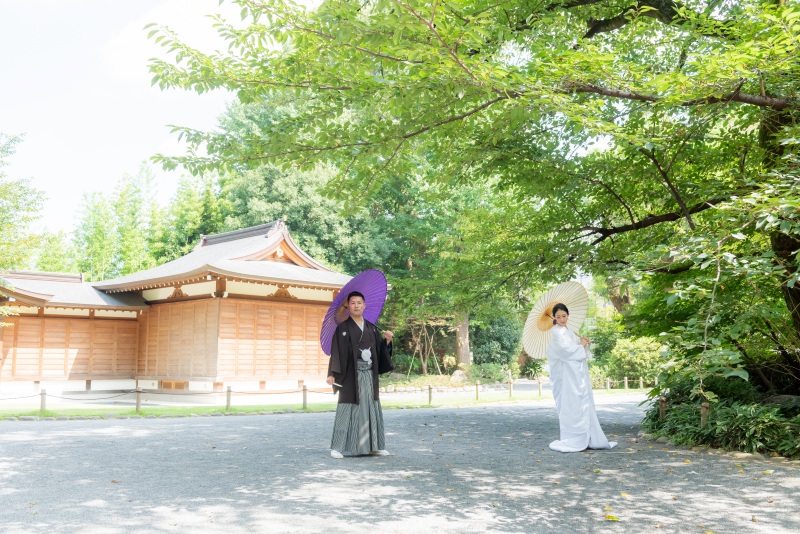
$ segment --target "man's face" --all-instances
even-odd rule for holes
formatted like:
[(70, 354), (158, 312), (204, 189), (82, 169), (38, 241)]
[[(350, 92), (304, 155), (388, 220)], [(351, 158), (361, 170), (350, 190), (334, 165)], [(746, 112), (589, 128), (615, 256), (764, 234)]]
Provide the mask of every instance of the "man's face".
[(348, 304), (348, 308), (350, 315), (357, 318), (361, 317), (365, 308), (364, 300), (361, 297), (355, 296), (349, 299)]

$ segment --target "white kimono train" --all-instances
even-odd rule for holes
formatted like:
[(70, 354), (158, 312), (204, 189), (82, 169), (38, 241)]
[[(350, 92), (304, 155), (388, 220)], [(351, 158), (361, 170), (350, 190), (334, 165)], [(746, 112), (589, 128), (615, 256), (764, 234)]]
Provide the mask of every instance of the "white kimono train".
[(560, 439), (549, 444), (550, 449), (561, 452), (577, 452), (587, 449), (610, 449), (618, 443), (608, 441), (600, 426), (596, 413), (587, 362), (588, 352), (580, 343), (580, 338), (566, 327), (556, 325), (551, 330), (551, 342), (548, 346), (547, 353), (550, 370), (550, 375), (560, 428)]

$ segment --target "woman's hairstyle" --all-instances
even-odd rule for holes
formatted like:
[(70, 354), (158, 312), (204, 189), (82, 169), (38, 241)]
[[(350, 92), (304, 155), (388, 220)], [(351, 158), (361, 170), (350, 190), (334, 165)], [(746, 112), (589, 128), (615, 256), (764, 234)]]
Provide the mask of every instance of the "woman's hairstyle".
[(552, 314), (554, 318), (553, 321), (554, 326), (558, 322), (555, 320), (555, 316), (558, 311), (563, 311), (568, 315), (569, 315), (569, 311), (566, 305), (562, 303), (558, 303), (553, 307)]
[(348, 302), (349, 304), (350, 299), (354, 297), (360, 297), (365, 303), (365, 300), (364, 296), (361, 292), (355, 291), (351, 291), (347, 296), (346, 302)]

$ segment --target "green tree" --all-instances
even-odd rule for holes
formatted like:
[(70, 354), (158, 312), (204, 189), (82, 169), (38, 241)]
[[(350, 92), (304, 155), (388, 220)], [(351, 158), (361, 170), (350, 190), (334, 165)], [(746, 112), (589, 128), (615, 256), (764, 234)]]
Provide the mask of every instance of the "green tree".
[(95, 281), (113, 277), (118, 275), (119, 241), (113, 204), (101, 192), (85, 193), (79, 211), (79, 222), (74, 233), (73, 243), (75, 249), (78, 253), (78, 266), (88, 281)]
[(159, 263), (178, 258), (190, 252), (197, 244), (202, 235), (208, 235), (220, 232), (223, 228), (222, 211), (219, 204), (217, 179), (209, 175), (199, 180), (189, 177), (182, 177), (175, 195), (166, 209), (158, 225), (158, 239), (153, 245), (153, 252)]
[(154, 174), (144, 163), (136, 176), (124, 175), (117, 185), (114, 193), (112, 202), (116, 225), (118, 247), (118, 256), (116, 260), (119, 275), (124, 275), (155, 266), (155, 260), (152, 255), (150, 237), (154, 232), (154, 223), (153, 219), (158, 210), (158, 206), (155, 197), (156, 188)]
[(21, 141), (21, 137), (12, 137), (0, 133), (0, 271), (18, 269), (26, 266), (32, 253), (35, 249), (37, 239), (30, 229), (30, 224), (39, 218), (43, 200), (43, 193), (32, 186), (29, 179), (10, 179), (2, 169), (9, 164), (7, 160), (15, 153), (16, 147)]
[(381, 234), (379, 222), (371, 213), (369, 207), (356, 201), (338, 200), (325, 196), (324, 189), (334, 172), (331, 168), (321, 167), (312, 171), (284, 171), (268, 165), (254, 169), (230, 174), (224, 178), (220, 202), (225, 208), (224, 229), (231, 230), (261, 224), (284, 218), (299, 246), (312, 257), (324, 262), (331, 268), (354, 274), (368, 268), (383, 268), (388, 253), (389, 240)]
[(631, 338), (619, 339), (606, 360), (605, 367), (607, 376), (615, 380), (623, 380), (626, 376), (632, 381), (641, 377), (650, 382), (657, 374), (662, 361), (661, 351), (664, 345), (654, 338), (641, 337), (639, 338)]
[(46, 232), (39, 237), (39, 245), (35, 257), (34, 269), (42, 271), (51, 272), (74, 273), (78, 271), (78, 264), (76, 251), (68, 234), (62, 231), (55, 232)]
[(522, 332), (522, 325), (512, 312), (511, 317), (504, 315), (499, 315), (482, 325), (472, 325), (470, 335), (471, 346), (474, 354), (474, 360), (475, 364), (494, 363), (508, 365), (515, 362), (520, 353)]
[[(206, 146), (209, 157), (160, 158), (167, 166), (184, 164), (195, 170), (267, 160), (311, 166), (323, 157), (342, 168), (335, 184), (344, 191), (379, 191), (386, 182), (418, 172), (420, 155), (437, 164), (437, 179), (456, 183), (495, 183), (505, 192), (483, 209), (482, 225), (459, 222), (464, 259), (476, 292), (501, 287), (524, 296), (537, 284), (569, 279), (580, 270), (601, 277), (649, 281), (664, 299), (659, 310), (688, 303), (671, 340), (676, 366), (697, 377), (701, 395), (703, 376), (747, 376), (742, 367), (749, 359), (753, 369), (773, 368), (790, 377), (782, 389), (800, 392), (800, 316), (798, 194), (798, 45), (800, 6), (776, 0), (751, 0), (725, 3), (597, 0), (533, 3), (523, 0), (501, 3), (467, 0), (442, 4), (416, 1), (324, 2), (315, 10), (277, 0), (262, 2), (239, 0), (248, 23), (240, 28), (218, 20), (221, 34), (231, 45), (227, 52), (206, 55), (186, 45), (167, 30), (155, 27), (152, 34), (178, 55), (174, 63), (155, 61), (150, 65), (159, 86), (204, 91), (221, 87), (237, 92), (241, 101), (284, 103), (287, 112), (264, 129), (241, 138), (227, 133), (182, 132), (192, 147)], [(767, 310), (733, 315), (730, 310)]]

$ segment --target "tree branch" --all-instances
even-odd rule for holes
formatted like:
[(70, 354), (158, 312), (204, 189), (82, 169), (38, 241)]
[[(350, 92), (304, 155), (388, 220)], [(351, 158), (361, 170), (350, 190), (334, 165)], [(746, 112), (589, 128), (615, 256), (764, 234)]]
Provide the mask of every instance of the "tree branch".
[(622, 199), (620, 195), (615, 192), (611, 187), (606, 184), (601, 180), (597, 179), (593, 179), (587, 178), (586, 180), (590, 182), (601, 186), (607, 190), (611, 195), (615, 197), (618, 201), (625, 209), (628, 213), (631, 223), (635, 225), (635, 219), (631, 209), (627, 203)]
[[(599, 236), (591, 245), (597, 244), (614, 235), (645, 228), (665, 222), (669, 222), (678, 220), (682, 218), (683, 214), (679, 212), (670, 212), (659, 215), (649, 215), (637, 222), (630, 224), (607, 228), (592, 226), (585, 226), (578, 230), (587, 233), (584, 237), (595, 234)], [(698, 203), (687, 209), (690, 214), (698, 213), (710, 208), (727, 200), (727, 198), (718, 198)]]
[[(766, 107), (781, 110), (788, 108), (797, 103), (796, 99), (779, 98), (741, 93), (738, 88), (720, 97), (707, 97), (680, 102), (680, 106), (692, 106), (725, 102), (736, 102), (748, 104), (760, 107)], [(576, 92), (581, 93), (592, 93), (627, 100), (655, 103), (664, 99), (657, 96), (637, 93), (619, 89), (601, 87), (591, 84), (585, 84), (571, 83), (561, 92), (566, 93)]]
[(460, 60), (458, 56), (447, 44), (436, 29), (436, 28), (432, 21), (426, 20), (422, 15), (417, 13), (414, 9), (409, 6), (402, 3), (398, 0), (394, 0), (394, 3), (401, 7), (410, 13), (427, 27), (435, 36), (451, 57), (461, 69), (469, 75), (473, 80), (478, 81), (477, 77), (473, 74), (465, 64)]
[[(595, 20), (589, 20), (589, 28), (583, 37), (587, 40), (600, 33), (615, 31), (633, 21), (639, 16), (644, 16), (652, 18), (664, 24), (680, 26), (689, 23), (691, 20), (681, 15), (679, 10), (686, 7), (683, 3), (673, 0), (639, 0), (636, 5), (628, 8), (618, 15), (609, 19)], [(712, 29), (701, 31), (701, 35), (726, 39), (730, 38), (729, 32), (735, 23), (731, 21), (719, 21), (708, 19), (715, 24)]]
[(657, 159), (653, 151), (640, 147), (639, 152), (643, 154), (651, 160), (657, 169), (670, 190), (674, 198), (678, 204), (691, 229), (694, 230), (695, 226), (680, 193), (677, 188), (670, 179), (667, 172), (662, 167), (660, 163)]

